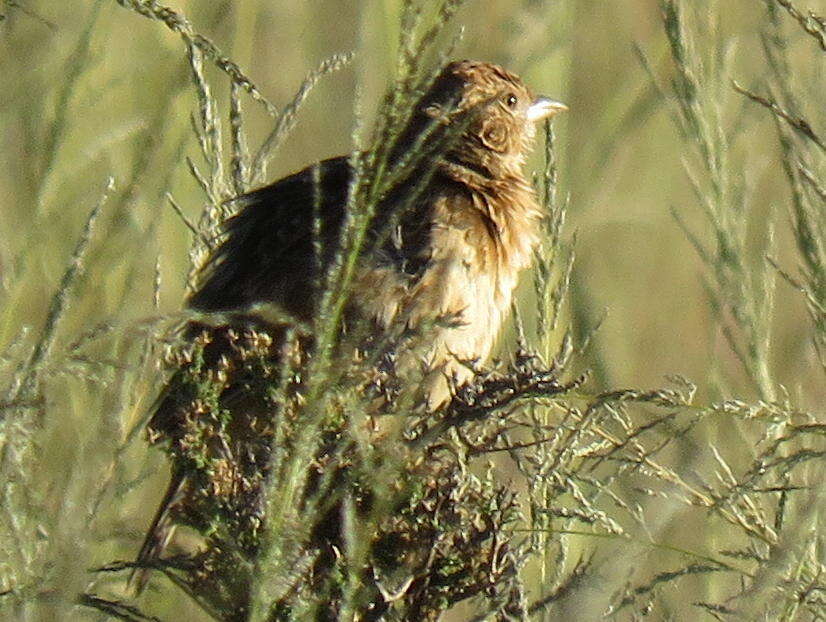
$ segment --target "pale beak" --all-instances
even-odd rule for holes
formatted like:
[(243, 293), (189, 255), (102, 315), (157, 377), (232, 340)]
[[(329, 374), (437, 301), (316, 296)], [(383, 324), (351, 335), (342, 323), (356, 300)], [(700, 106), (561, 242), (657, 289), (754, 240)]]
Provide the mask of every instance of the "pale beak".
[(562, 103), (543, 96), (536, 98), (527, 110), (527, 120), (534, 122), (552, 117), (560, 112), (567, 111), (568, 107)]

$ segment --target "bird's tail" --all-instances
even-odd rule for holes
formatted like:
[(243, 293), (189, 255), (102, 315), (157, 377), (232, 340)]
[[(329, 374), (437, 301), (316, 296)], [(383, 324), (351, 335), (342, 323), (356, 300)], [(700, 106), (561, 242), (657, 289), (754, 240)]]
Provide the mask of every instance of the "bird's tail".
[(134, 595), (139, 595), (145, 588), (151, 572), (164, 552), (174, 533), (175, 526), (172, 520), (171, 510), (181, 498), (185, 479), (182, 473), (173, 471), (170, 483), (157, 511), (138, 554), (136, 558), (134, 567), (128, 579), (128, 588)]

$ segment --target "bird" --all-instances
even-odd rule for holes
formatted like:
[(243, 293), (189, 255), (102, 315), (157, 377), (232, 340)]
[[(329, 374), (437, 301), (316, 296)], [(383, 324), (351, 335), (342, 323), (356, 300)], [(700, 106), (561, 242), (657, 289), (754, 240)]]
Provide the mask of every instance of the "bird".
[[(543, 211), (524, 168), (539, 123), (567, 109), (560, 101), (534, 94), (518, 76), (493, 63), (465, 60), (447, 63), (422, 93), (391, 142), (383, 146), (392, 182), (377, 195), (358, 256), (347, 306), (346, 321), (367, 323), (373, 337), (403, 329), (426, 331), (426, 349), (415, 353), (394, 352), (396, 367), (423, 369), (422, 394), (428, 408), (435, 409), (474, 374), (470, 363), (488, 360), (500, 330), (510, 312), (519, 275), (530, 266), (541, 237)], [(351, 154), (324, 160), (271, 184), (230, 200), (236, 213), (224, 223), (221, 238), (202, 270), (199, 285), (185, 303), (195, 312), (254, 319), (264, 307), (277, 308), (282, 316), (307, 325), (318, 315), (332, 266), (341, 261), (342, 244), (365, 154)], [(174, 466), (172, 479), (136, 559), (132, 583), (138, 592), (146, 583), (146, 570), (156, 564), (173, 536), (175, 507), (185, 498), (189, 479), (184, 469)], [(175, 411), (181, 401), (166, 389), (147, 427), (160, 440), (175, 437)], [(213, 345), (223, 343), (231, 327), (208, 328), (192, 321), (187, 330), (190, 338), (207, 329)], [(283, 323), (269, 331), (278, 339), (284, 337)]]

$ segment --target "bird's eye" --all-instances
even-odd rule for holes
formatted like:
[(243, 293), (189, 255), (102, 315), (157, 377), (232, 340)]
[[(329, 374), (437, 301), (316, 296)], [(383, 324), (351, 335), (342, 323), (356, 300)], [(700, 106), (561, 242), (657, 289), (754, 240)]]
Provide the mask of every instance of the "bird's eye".
[(513, 94), (509, 94), (506, 98), (505, 101), (508, 107), (511, 108), (515, 107), (518, 102), (518, 98)]

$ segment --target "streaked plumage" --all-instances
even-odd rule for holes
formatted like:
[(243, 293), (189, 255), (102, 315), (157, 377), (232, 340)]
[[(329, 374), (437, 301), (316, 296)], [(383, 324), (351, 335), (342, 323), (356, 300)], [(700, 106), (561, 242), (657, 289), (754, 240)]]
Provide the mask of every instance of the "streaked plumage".
[[(529, 266), (539, 238), (540, 210), (532, 188), (522, 172), (525, 156), (534, 136), (534, 123), (565, 108), (546, 98), (535, 99), (519, 78), (493, 64), (464, 61), (449, 64), (421, 99), (407, 127), (391, 151), (391, 164), (404, 161), (411, 146), (434, 155), (414, 163), (379, 203), (360, 259), (348, 315), (371, 322), (379, 333), (403, 326), (413, 328), (428, 326), (426, 359), (429, 372), (423, 388), (431, 408), (448, 398), (450, 381), (465, 382), (471, 373), (463, 362), (487, 359), (510, 308), (520, 272)], [(253, 313), (255, 305), (270, 304), (301, 321), (310, 321), (316, 312), (325, 273), (336, 254), (353, 176), (350, 157), (340, 157), (324, 161), (235, 200), (240, 212), (226, 222), (224, 238), (209, 262), (200, 286), (187, 303), (196, 310)], [(161, 555), (169, 539), (170, 509), (185, 496), (186, 475), (178, 470), (138, 557), (138, 564), (146, 564)], [(160, 438), (174, 438), (176, 398), (164, 397), (149, 427)], [(420, 355), (408, 361), (402, 351), (396, 358), (399, 367), (418, 364)], [(429, 324), (442, 317), (453, 317), (454, 322)]]

